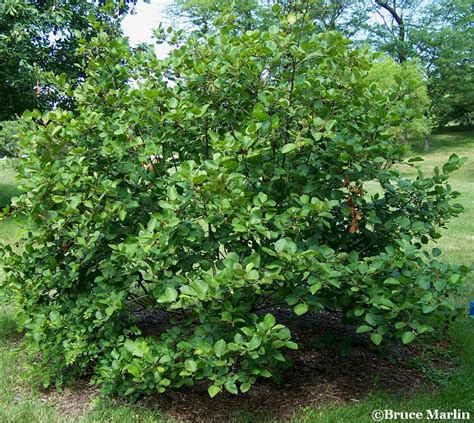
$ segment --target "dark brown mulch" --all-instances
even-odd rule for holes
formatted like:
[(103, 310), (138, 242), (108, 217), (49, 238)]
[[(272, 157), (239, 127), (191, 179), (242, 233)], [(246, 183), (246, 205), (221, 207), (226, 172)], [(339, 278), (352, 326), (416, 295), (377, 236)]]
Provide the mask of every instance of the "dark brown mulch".
[[(199, 384), (191, 388), (168, 391), (164, 394), (152, 396), (140, 401), (140, 404), (162, 412), (177, 420), (197, 422), (210, 421), (231, 421), (239, 416), (248, 415), (258, 416), (256, 420), (273, 419), (280, 421), (289, 419), (302, 407), (310, 405), (321, 406), (357, 401), (376, 389), (394, 393), (401, 393), (406, 395), (423, 387), (424, 391), (436, 389), (436, 385), (427, 378), (420, 369), (412, 365), (413, 359), (421, 357), (422, 351), (415, 343), (405, 346), (395, 343), (388, 345), (385, 352), (374, 346), (367, 335), (356, 335), (354, 326), (342, 324), (339, 314), (322, 312), (294, 318), (291, 312), (280, 310), (272, 310), (278, 321), (287, 325), (292, 333), (292, 337), (301, 347), (296, 351), (289, 351), (286, 355), (291, 358), (292, 366), (282, 371), (280, 380), (260, 380), (248, 393), (235, 396), (224, 392), (213, 399), (208, 396), (206, 384)], [(65, 404), (77, 411), (77, 407), (73, 407), (74, 397), (69, 391)], [(61, 410), (63, 402), (59, 396), (54, 402)], [(83, 386), (76, 392), (79, 396), (88, 389)], [(157, 317), (157, 325), (163, 319)]]
[(367, 336), (355, 334), (354, 327), (342, 324), (339, 314), (321, 312), (302, 316), (294, 319), (289, 312), (272, 310), (278, 321), (287, 325), (292, 333), (292, 337), (300, 346), (299, 350), (287, 352), (293, 363), (289, 369), (282, 371), (281, 380), (277, 383), (273, 380), (261, 380), (247, 394), (236, 396), (226, 393), (221, 394), (212, 399), (208, 396), (206, 386), (201, 386), (169, 392), (145, 400), (148, 404), (179, 419), (190, 421), (231, 421), (233, 416), (249, 413), (270, 419), (274, 418), (279, 421), (288, 419), (303, 406), (312, 405), (327, 405), (331, 403), (345, 403), (359, 400), (376, 388), (392, 392), (413, 392), (422, 386), (426, 389), (435, 389), (435, 385), (429, 382), (422, 372), (413, 369), (408, 359), (418, 353), (416, 345), (402, 346), (396, 344), (389, 346), (389, 352), (383, 355), (378, 348), (373, 345)]

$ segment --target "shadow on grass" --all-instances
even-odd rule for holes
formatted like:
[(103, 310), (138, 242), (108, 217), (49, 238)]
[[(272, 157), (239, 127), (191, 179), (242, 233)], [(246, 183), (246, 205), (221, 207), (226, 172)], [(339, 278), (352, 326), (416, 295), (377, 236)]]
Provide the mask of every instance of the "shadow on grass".
[(5, 207), (11, 203), (11, 198), (18, 196), (23, 192), (17, 187), (17, 186), (9, 184), (0, 183), (0, 208), (4, 208)]
[(424, 156), (429, 156), (435, 153), (445, 153), (449, 155), (452, 150), (465, 149), (469, 149), (474, 147), (474, 131), (458, 131), (460, 132), (446, 133), (437, 133), (432, 135), (430, 142), (430, 149), (427, 153), (423, 151), (423, 142), (412, 143), (411, 146), (413, 152), (417, 153), (423, 153)]
[(19, 182), (17, 178), (17, 174), (14, 168), (14, 164), (9, 160), (2, 160), (0, 163), (0, 209), (3, 208), (11, 203), (11, 198), (19, 195), (23, 192), (18, 188)]

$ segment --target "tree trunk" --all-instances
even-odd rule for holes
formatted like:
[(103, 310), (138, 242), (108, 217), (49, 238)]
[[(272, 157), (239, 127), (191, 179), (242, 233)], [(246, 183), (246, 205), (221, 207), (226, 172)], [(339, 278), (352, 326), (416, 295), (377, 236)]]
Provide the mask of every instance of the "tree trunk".
[(407, 128), (404, 128), (403, 133), (403, 142), (404, 144), (408, 144), (409, 140), (408, 139), (408, 133)]
[(424, 142), (423, 151), (425, 152), (429, 152), (430, 150), (430, 140), (429, 136), (425, 136), (424, 138)]
[(406, 40), (405, 23), (403, 19), (401, 14), (397, 12), (395, 0), (392, 5), (388, 4), (387, 0), (375, 0), (376, 4), (381, 7), (389, 13), (395, 21), (398, 27), (398, 45), (396, 53), (397, 59), (399, 63), (403, 63), (407, 60), (406, 47)]

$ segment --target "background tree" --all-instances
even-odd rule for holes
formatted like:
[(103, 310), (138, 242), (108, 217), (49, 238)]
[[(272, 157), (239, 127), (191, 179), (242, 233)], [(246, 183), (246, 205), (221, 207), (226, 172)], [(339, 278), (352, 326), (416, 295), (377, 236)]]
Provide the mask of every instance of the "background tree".
[(376, 46), (377, 50), (386, 52), (400, 63), (404, 62), (411, 57), (410, 44), (410, 29), (420, 17), (418, 12), (421, 0), (374, 0), (368, 3), (368, 10), (370, 19), (363, 25), (363, 29), (367, 31), (369, 43)]
[(201, 31), (205, 33), (210, 31), (214, 26), (214, 20), (225, 10), (233, 11), (236, 15), (242, 29), (251, 29), (256, 27), (260, 23), (265, 20), (266, 12), (266, 7), (269, 2), (263, 2), (259, 0), (243, 0), (236, 2), (232, 0), (176, 0), (168, 10), (171, 15), (184, 18), (188, 23)]
[(392, 58), (388, 57), (374, 64), (369, 74), (369, 79), (385, 90), (392, 100), (390, 107), (394, 114), (398, 115), (401, 123), (393, 130), (392, 135), (401, 141), (407, 143), (412, 140), (423, 140), (431, 133), (431, 120), (428, 118), (430, 105), (431, 104), (426, 85), (423, 80), (420, 68), (416, 63), (406, 61), (401, 64), (396, 63)]
[[(434, 125), (439, 126), (452, 122), (471, 123), (474, 105), (473, 70), (474, 39), (472, 22), (474, 18), (472, 4), (467, 0), (443, 0), (439, 1), (405, 0), (309, 0), (304, 3), (307, 17), (313, 20), (316, 30), (322, 31), (335, 29), (341, 31), (358, 45), (368, 43), (377, 51), (384, 52), (400, 63), (416, 60), (422, 72), (422, 78), (426, 82), (431, 103), (430, 115)], [(268, 27), (271, 17), (271, 8), (278, 5), (283, 13), (300, 12), (302, 2), (279, 0), (249, 0), (242, 2), (226, 2), (226, 6), (234, 12), (245, 28)], [(176, 16), (186, 16), (204, 32), (211, 30), (213, 20), (222, 8), (223, 1), (211, 0), (177, 0), (171, 11)]]
[[(74, 84), (83, 75), (77, 64), (81, 59), (75, 54), (78, 46), (74, 31), (85, 31), (85, 36), (90, 37), (94, 30), (87, 23), (87, 16), (95, 16), (97, 20), (108, 24), (109, 31), (119, 31), (119, 15), (125, 13), (135, 1), (119, 2), (123, 6), (116, 6), (118, 14), (114, 16), (100, 11), (106, 2), (93, 2), (85, 0), (66, 1), (62, 0), (36, 0), (32, 1), (14, 0), (5, 0), (0, 3), (0, 97), (2, 101), (0, 105), (0, 121), (13, 118), (27, 109), (42, 108), (49, 104), (66, 103), (68, 99), (61, 98), (49, 87), (44, 85), (41, 76), (42, 72), (52, 72), (58, 75), (64, 73), (69, 81)], [(108, 7), (114, 7), (114, 2), (109, 2)]]
[(20, 153), (18, 135), (21, 130), (21, 124), (17, 121), (0, 121), (0, 158), (4, 156), (9, 157), (18, 157)]
[(472, 3), (465, 0), (422, 1), (406, 0), (387, 1), (383, 0), (374, 0), (371, 11), (373, 17), (363, 26), (368, 36), (367, 40), (376, 50), (385, 52), (401, 63), (410, 60), (416, 60), (421, 64), (423, 76), (427, 83), (432, 106), (431, 113), (435, 125), (441, 126), (450, 122), (469, 123), (474, 109), (473, 59), (474, 49), (474, 38), (472, 22), (474, 18)]
[(474, 111), (474, 28), (472, 24), (474, 18), (473, 7), (470, 2), (462, 0), (444, 0), (432, 4), (424, 13), (423, 24), (413, 29), (412, 34), (414, 50), (421, 61), (427, 79), (429, 94), (432, 101), (432, 113), (438, 126), (442, 126), (450, 122), (471, 125)]
[(192, 25), (204, 32), (210, 31), (213, 27), (213, 20), (225, 9), (235, 14), (241, 28), (246, 29), (253, 29), (270, 25), (273, 20), (272, 15), (272, 7), (279, 7), (280, 13), (300, 12), (303, 8), (308, 18), (312, 20), (318, 30), (340, 30), (346, 35), (351, 35), (357, 32), (365, 19), (364, 7), (360, 7), (362, 4), (361, 0), (308, 0), (304, 2), (300, 2), (289, 0), (247, 0), (241, 1), (223, 0), (176, 0), (168, 10), (172, 17), (184, 17)]

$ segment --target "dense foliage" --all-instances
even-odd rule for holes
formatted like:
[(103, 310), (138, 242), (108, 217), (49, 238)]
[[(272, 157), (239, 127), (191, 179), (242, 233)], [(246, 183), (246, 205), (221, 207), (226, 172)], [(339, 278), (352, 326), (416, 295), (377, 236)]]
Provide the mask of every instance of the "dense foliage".
[(243, 28), (267, 28), (271, 23), (271, 6), (280, 5), (285, 13), (297, 13), (303, 11), (307, 18), (311, 19), (317, 30), (338, 30), (357, 43), (367, 43), (378, 52), (384, 52), (400, 63), (415, 61), (421, 65), (423, 76), (428, 84), (428, 93), (431, 100), (431, 117), (435, 125), (442, 126), (451, 123), (471, 124), (474, 110), (473, 59), (474, 43), (473, 28), (474, 11), (470, 0), (303, 0), (299, 1), (281, 0), (248, 0), (236, 2), (219, 0), (176, 0), (170, 9), (173, 15), (186, 18), (199, 30), (206, 32), (213, 30), (212, 20), (221, 12), (223, 6), (233, 9)]
[(400, 119), (399, 125), (393, 129), (392, 133), (394, 137), (402, 142), (416, 141), (422, 139), (431, 133), (431, 121), (429, 117), (430, 101), (427, 91), (426, 85), (422, 77), (419, 67), (412, 62), (406, 62), (398, 66), (393, 59), (386, 58), (374, 64), (368, 75), (369, 80), (379, 85), (382, 90), (387, 90), (390, 97), (394, 99), (398, 99), (398, 106), (394, 100), (392, 106), (394, 112), (398, 112)]
[(9, 157), (16, 157), (20, 154), (20, 150), (18, 136), (21, 130), (21, 124), (17, 121), (4, 121), (0, 123), (0, 157), (4, 156)]
[(165, 60), (157, 60), (153, 48), (133, 51), (125, 40), (101, 33), (89, 43), (82, 40), (82, 53), (88, 57), (85, 81), (72, 92), (65, 82), (61, 88), (75, 97), (75, 109), (24, 113), (30, 129), (22, 136), (29, 153), (21, 168), (27, 193), (17, 202), (18, 212), (29, 211), (32, 223), (20, 252), (4, 246), (5, 289), (20, 305), (29, 348), (36, 361), (34, 367), (46, 384), (87, 374), (107, 392), (133, 396), (206, 381), (211, 397), (225, 389), (232, 393), (247, 392), (259, 377), (273, 377), (286, 362), (285, 351), (299, 348), (280, 319), (278, 309), (289, 309), (296, 317), (321, 310), (338, 311), (377, 344), (395, 337), (406, 344), (455, 312), (451, 297), (468, 269), (438, 262), (439, 249), (425, 253), (425, 244), (440, 237), (438, 229), (462, 209), (451, 202), (457, 195), (447, 183), (448, 175), (462, 164), (456, 155), (430, 178), (420, 172), (414, 181), (403, 178), (395, 164), (404, 162), (407, 147), (390, 136), (402, 122), (398, 89), (383, 89), (369, 77), (375, 61), (369, 50), (351, 49), (349, 41), (336, 32), (318, 33), (302, 14), (282, 15), (276, 7), (274, 22), (267, 30), (237, 31), (230, 17), (223, 19), (216, 33), (188, 39)]
[[(64, 73), (72, 84), (83, 75), (75, 64), (81, 59), (76, 53), (77, 41), (73, 32), (77, 30), (89, 30), (92, 35), (95, 31), (88, 23), (87, 16), (93, 16), (99, 21), (109, 24), (109, 31), (118, 31), (119, 19), (102, 11), (101, 6), (105, 6), (106, 0), (93, 1), (83, 0), (68, 1), (62, 0), (1, 0), (0, 5), (0, 73), (0, 121), (14, 118), (27, 109), (48, 107), (59, 102), (67, 104), (69, 99), (61, 98), (41, 77), (43, 71), (51, 71), (57, 74)], [(121, 3), (118, 14), (127, 11), (126, 4), (136, 2), (128, 0), (119, 2), (108, 1), (110, 9), (116, 3)]]
[(470, 2), (463, 0), (443, 0), (430, 15), (432, 24), (426, 26), (425, 31), (420, 29), (417, 34), (419, 41), (418, 51), (427, 71), (429, 95), (432, 99), (433, 113), (439, 126), (445, 125), (452, 122), (469, 125), (473, 124), (474, 112), (474, 27), (472, 23), (474, 19), (474, 10)]

